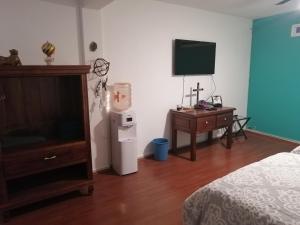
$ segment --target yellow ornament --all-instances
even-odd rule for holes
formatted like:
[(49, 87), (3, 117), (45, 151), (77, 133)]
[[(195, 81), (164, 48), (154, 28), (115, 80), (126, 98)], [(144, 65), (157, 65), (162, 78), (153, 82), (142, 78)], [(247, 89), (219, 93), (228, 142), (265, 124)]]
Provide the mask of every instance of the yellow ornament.
[(52, 55), (55, 51), (55, 46), (51, 43), (47, 41), (47, 42), (42, 45), (42, 49), (43, 53), (47, 55), (49, 57), (53, 56)]

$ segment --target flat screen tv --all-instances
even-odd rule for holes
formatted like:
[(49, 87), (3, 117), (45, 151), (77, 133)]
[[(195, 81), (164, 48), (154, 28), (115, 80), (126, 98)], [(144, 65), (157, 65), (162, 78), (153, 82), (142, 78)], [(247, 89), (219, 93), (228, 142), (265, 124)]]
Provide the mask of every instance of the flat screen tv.
[(174, 48), (174, 54), (173, 69), (174, 75), (210, 75), (215, 73), (215, 61), (216, 43), (212, 42), (195, 41), (187, 40), (175, 39)]

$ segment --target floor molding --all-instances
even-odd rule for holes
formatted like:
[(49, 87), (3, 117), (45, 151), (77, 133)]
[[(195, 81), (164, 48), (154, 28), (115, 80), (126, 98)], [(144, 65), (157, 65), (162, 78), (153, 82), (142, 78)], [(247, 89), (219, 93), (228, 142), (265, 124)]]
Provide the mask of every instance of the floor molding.
[(293, 143), (300, 144), (300, 141), (295, 140), (281, 137), (276, 135), (274, 135), (267, 133), (255, 130), (253, 130), (248, 128), (244, 130), (251, 133), (252, 133), (261, 135), (266, 136), (270, 138), (278, 139), (279, 140)]

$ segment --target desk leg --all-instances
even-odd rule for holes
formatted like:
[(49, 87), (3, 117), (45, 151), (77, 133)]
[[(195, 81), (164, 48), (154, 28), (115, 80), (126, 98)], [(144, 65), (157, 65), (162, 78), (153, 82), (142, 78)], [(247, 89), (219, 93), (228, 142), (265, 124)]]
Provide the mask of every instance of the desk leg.
[(227, 135), (227, 143), (226, 148), (230, 149), (232, 144), (232, 130), (233, 124), (232, 124), (228, 126)]
[(172, 129), (172, 150), (175, 155), (177, 152), (177, 130), (176, 129)]
[(194, 133), (191, 133), (191, 155), (190, 154), (191, 161), (196, 161), (196, 132), (192, 132)]

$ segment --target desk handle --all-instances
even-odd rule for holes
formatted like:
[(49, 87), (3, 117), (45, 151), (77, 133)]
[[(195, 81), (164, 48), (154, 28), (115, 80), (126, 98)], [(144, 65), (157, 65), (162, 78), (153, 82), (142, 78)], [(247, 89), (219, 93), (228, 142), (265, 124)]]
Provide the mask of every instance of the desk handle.
[(205, 121), (206, 126), (208, 123), (208, 121)]
[(226, 121), (227, 119), (225, 116), (224, 120)]

